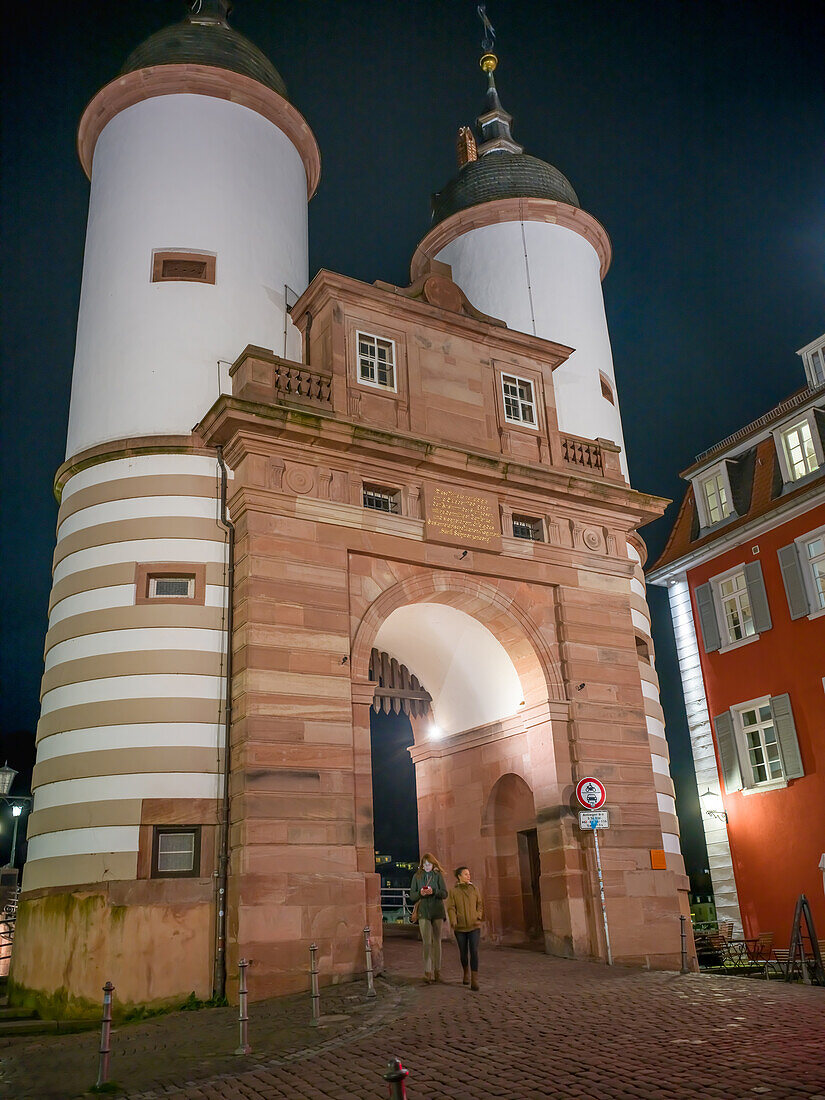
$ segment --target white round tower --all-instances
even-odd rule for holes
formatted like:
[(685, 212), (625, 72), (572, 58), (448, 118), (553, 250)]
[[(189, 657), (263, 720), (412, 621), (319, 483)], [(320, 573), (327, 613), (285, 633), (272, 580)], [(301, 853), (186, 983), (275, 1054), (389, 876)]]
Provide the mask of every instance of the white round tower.
[(192, 431), (228, 384), (228, 367), (250, 343), (299, 359), (299, 335), (289, 321), (286, 298), (308, 284), (307, 206), (320, 174), (319, 151), (308, 125), (287, 99), (283, 80), (259, 49), (227, 24), (227, 0), (197, 0), (185, 21), (152, 36), (129, 57), (120, 76), (98, 92), (83, 114), (78, 140), (81, 163), (92, 181), (65, 463), (55, 478), (60, 502), (26, 865), (13, 975), (17, 985), (47, 997), (62, 988), (74, 1002), (96, 1001), (102, 980), (117, 968), (120, 1000), (140, 1003), (211, 992), (218, 937), (216, 878), (222, 821), (227, 645), (228, 528), (220, 522), (221, 481), (217, 456)]
[(478, 120), (480, 144), (470, 138), (459, 173), (433, 199), (433, 226), (416, 251), (412, 263), (412, 280), (418, 278), (432, 259), (451, 265), (453, 278), (477, 309), (504, 320), (509, 327), (575, 348), (569, 359), (553, 375), (560, 430), (577, 436), (608, 439), (622, 447), (620, 459), (627, 476), (622, 427), (601, 284), (611, 259), (610, 240), (600, 223), (582, 209), (570, 183), (554, 166), (525, 154), (510, 132), (511, 117), (502, 107), (494, 81), (495, 56), (487, 52), (481, 62), (489, 80), (485, 108)]
[[(572, 347), (574, 351), (552, 376), (560, 432), (590, 439), (608, 439), (619, 446), (622, 469), (629, 480), (617, 390), (601, 284), (611, 261), (611, 245), (606, 231), (594, 217), (582, 209), (573, 187), (557, 168), (524, 152), (511, 133), (512, 116), (503, 109), (493, 77), (498, 62), (489, 40), (480, 64), (488, 79), (485, 107), (477, 121), (479, 142), (467, 127), (459, 132), (459, 173), (433, 199), (433, 225), (417, 249), (411, 262), (413, 282), (423, 274), (433, 260), (445, 263), (473, 306), (523, 332)], [(634, 573), (628, 580), (632, 622), (636, 637), (639, 679), (644, 704), (664, 847), (669, 868), (684, 873), (662, 708), (660, 702), (643, 567), (644, 543), (637, 535), (626, 547)]]
[(224, 3), (201, 1), (186, 22), (153, 35), (129, 56), (120, 76), (94, 96), (81, 121), (78, 143), (81, 162), (92, 180), (68, 432), (67, 458), (107, 440), (187, 433), (227, 385), (225, 369), (219, 377), (217, 362), (231, 363), (248, 343), (268, 348), (288, 358), (299, 356), (299, 338), (286, 312), (285, 294), (303, 292), (308, 278), (307, 205), (319, 178), (319, 152), (307, 124), (287, 99), (283, 80), (260, 51), (227, 25)]

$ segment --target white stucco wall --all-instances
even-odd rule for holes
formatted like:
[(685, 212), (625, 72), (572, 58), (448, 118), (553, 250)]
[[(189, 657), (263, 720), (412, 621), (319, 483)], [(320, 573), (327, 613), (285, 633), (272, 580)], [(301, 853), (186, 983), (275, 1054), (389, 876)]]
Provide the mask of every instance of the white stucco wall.
[[(248, 343), (284, 352), (284, 283), (300, 293), (307, 284), (307, 198), (305, 169), (297, 150), (278, 128), (250, 109), (212, 97), (182, 94), (157, 97), (131, 106), (115, 116), (101, 133), (95, 149), (68, 434), (67, 457), (106, 440), (137, 436), (187, 433), (219, 395), (218, 359), (233, 361)], [(216, 285), (151, 281), (154, 250), (185, 250), (216, 254)], [(299, 354), (299, 336), (290, 323), (289, 357)]]
[[(624, 445), (611, 350), (601, 286), (600, 261), (595, 249), (580, 234), (556, 224), (531, 222), (504, 222), (467, 231), (441, 250), (436, 259), (451, 266), (453, 277), (477, 309), (506, 321), (509, 327), (575, 348), (569, 360), (553, 373), (560, 428), (578, 436), (610, 439), (622, 448), (621, 460), (626, 473)], [(617, 403), (612, 405), (601, 393), (600, 370), (610, 380)]]

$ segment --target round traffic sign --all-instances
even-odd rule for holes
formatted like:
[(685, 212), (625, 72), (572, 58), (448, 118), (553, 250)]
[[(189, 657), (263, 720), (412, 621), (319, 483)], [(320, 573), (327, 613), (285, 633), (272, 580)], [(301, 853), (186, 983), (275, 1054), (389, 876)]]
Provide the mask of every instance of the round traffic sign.
[(576, 796), (580, 804), (591, 810), (597, 810), (605, 804), (606, 798), (606, 789), (599, 779), (591, 777), (585, 777), (579, 781), (576, 787)]

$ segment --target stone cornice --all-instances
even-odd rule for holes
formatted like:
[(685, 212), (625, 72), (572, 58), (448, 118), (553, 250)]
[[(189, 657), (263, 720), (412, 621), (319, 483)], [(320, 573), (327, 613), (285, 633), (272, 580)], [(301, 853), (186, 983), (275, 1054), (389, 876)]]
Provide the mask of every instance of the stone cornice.
[(560, 468), (508, 461), (506, 457), (463, 449), (454, 445), (428, 442), (406, 432), (368, 426), (320, 411), (307, 412), (282, 406), (255, 404), (224, 395), (215, 403), (195, 430), (211, 445), (227, 445), (241, 433), (247, 442), (257, 436), (267, 449), (273, 436), (288, 442), (310, 447), (314, 452), (366, 458), (385, 464), (392, 461), (460, 481), (471, 482), (477, 489), (500, 490), (504, 482), (507, 489), (550, 495), (543, 501), (548, 507), (562, 499), (575, 506), (579, 502), (592, 523), (599, 514), (614, 522), (620, 513), (627, 528), (634, 528), (661, 515), (670, 501), (631, 489), (624, 483), (588, 476)]
[(125, 438), (108, 441), (86, 449), (66, 460), (58, 469), (55, 475), (53, 486), (54, 494), (59, 504), (63, 488), (71, 477), (82, 470), (105, 462), (136, 455), (167, 454), (214, 455), (214, 448), (205, 446), (202, 439), (194, 434), (186, 436), (153, 436)]
[(93, 98), (84, 110), (78, 131), (77, 146), (79, 158), (86, 175), (91, 178), (94, 149), (102, 130), (117, 113), (141, 101), (170, 94), (198, 94), (235, 103), (254, 111), (271, 122), (289, 138), (301, 157), (306, 171), (308, 200), (317, 188), (320, 175), (320, 154), (316, 140), (306, 120), (287, 100), (250, 77), (214, 66), (187, 64), (169, 64), (144, 68), (120, 76), (103, 87)]
[(331, 300), (362, 308), (366, 307), (397, 316), (400, 309), (409, 315), (417, 316), (430, 327), (441, 328), (447, 332), (468, 336), (477, 341), (481, 338), (486, 346), (507, 353), (518, 352), (547, 363), (554, 369), (566, 361), (573, 352), (572, 348), (511, 329), (493, 319), (489, 321), (481, 320), (482, 314), (473, 317), (431, 305), (422, 298), (405, 297), (404, 288), (388, 289), (387, 284), (376, 286), (321, 268), (292, 309), (292, 321), (303, 331), (307, 312), (315, 315)]
[(594, 217), (582, 209), (552, 199), (510, 198), (490, 201), (459, 211), (432, 228), (418, 245), (411, 262), (411, 276), (414, 281), (450, 242), (475, 229), (504, 222), (541, 222), (560, 225), (577, 233), (590, 243), (599, 256), (601, 279), (606, 276), (612, 257), (612, 249), (607, 231)]

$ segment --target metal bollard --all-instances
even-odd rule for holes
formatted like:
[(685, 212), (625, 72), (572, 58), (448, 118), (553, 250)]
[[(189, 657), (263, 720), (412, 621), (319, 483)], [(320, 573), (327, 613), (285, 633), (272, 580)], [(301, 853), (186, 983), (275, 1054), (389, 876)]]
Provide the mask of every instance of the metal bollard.
[(686, 917), (683, 915), (680, 916), (681, 942), (681, 965), (680, 974), (684, 975), (689, 973), (687, 946)]
[(393, 1058), (388, 1064), (388, 1071), (383, 1075), (385, 1080), (389, 1082), (389, 1096), (390, 1100), (407, 1100), (405, 1081), (408, 1076), (409, 1071), (403, 1068), (402, 1064), (398, 1058)]
[(367, 986), (367, 997), (376, 997), (376, 992), (374, 982), (370, 936), (370, 927), (366, 926), (364, 929), (366, 964)]
[(112, 997), (114, 985), (108, 980), (103, 987), (104, 996), (103, 1001), (103, 1011), (100, 1046), (99, 1051), (99, 1069), (96, 1087), (100, 1087), (108, 1083), (111, 1046)]
[(242, 958), (239, 962), (239, 1017), (240, 1043), (235, 1052), (236, 1055), (245, 1055), (251, 1053), (251, 1047), (248, 1042), (248, 992), (246, 971), (249, 964), (248, 960)]
[(311, 1026), (317, 1026), (320, 1018), (320, 1004), (319, 973), (317, 963), (317, 945), (313, 942), (310, 946), (311, 966), (310, 972), (311, 976), (311, 991), (312, 1013)]

